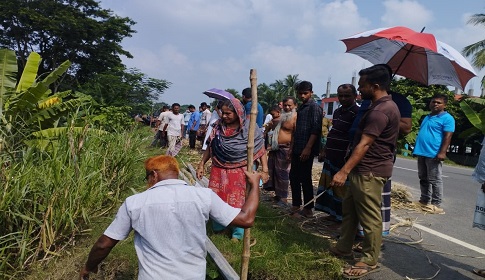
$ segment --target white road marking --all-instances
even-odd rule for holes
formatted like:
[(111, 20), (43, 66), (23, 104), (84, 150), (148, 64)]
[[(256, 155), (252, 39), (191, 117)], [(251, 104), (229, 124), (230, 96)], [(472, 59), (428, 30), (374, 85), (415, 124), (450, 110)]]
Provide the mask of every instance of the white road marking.
[[(416, 170), (402, 167), (394, 166), (394, 168), (405, 170), (416, 172), (419, 172)], [(445, 178), (449, 177), (450, 176), (443, 175), (441, 176)]]
[[(413, 226), (419, 229), (427, 232), (434, 235), (449, 241), (462, 246), (466, 248), (474, 251), (481, 254), (485, 255), (485, 249), (483, 249), (465, 242), (452, 237), (421, 225), (413, 222)], [(400, 218), (393, 215), (391, 215), (392, 217), (400, 222), (403, 222), (404, 220)]]

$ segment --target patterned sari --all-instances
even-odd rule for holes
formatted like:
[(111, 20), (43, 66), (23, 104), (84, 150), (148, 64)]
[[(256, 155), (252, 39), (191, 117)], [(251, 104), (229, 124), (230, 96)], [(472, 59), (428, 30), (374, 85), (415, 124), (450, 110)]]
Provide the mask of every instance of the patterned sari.
[[(209, 187), (223, 200), (232, 206), (240, 208), (244, 203), (245, 199), (246, 181), (244, 172), (247, 168), (247, 147), (249, 128), (249, 124), (246, 120), (244, 109), (240, 101), (232, 98), (231, 102), (234, 107), (239, 119), (239, 128), (233, 129), (226, 127), (222, 120), (218, 120), (212, 131), (208, 141), (210, 144), (212, 165), (209, 182)], [(254, 160), (259, 158), (265, 154), (263, 134), (260, 129), (255, 129), (255, 137)]]

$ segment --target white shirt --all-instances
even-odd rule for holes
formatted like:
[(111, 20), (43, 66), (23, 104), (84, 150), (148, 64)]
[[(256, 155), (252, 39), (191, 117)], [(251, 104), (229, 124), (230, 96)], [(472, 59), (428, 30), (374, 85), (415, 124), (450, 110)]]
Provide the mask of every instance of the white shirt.
[(162, 131), (163, 131), (164, 126), (166, 126), (164, 125), (168, 123), (168, 121), (167, 116), (173, 112), (167, 111), (160, 113), (159, 117), (158, 118), (158, 119), (160, 122), (159, 130)]
[(267, 114), (264, 121), (263, 125), (264, 125), (270, 122), (273, 118), (271, 114)]
[(181, 126), (184, 126), (184, 116), (180, 113), (176, 115), (171, 112), (167, 116), (167, 120), (168, 124), (167, 129), (167, 135), (172, 136), (181, 136)]
[(211, 117), (211, 113), (209, 109), (207, 109), (202, 112), (200, 124), (208, 124), (209, 121)]
[(144, 280), (151, 279), (205, 279), (206, 267), (206, 223), (210, 217), (225, 227), (231, 223), (241, 210), (225, 203), (210, 189), (187, 186), (185, 182), (177, 179), (167, 179), (159, 182), (149, 189), (141, 193), (128, 197), (119, 209), (115, 219), (103, 234), (115, 240), (125, 240), (133, 228), (135, 232), (134, 242), (139, 262), (139, 270), (138, 279)]
[(207, 143), (206, 143), (211, 133), (213, 128), (213, 124), (219, 119), (220, 119), (217, 109), (212, 112), (211, 116), (207, 130), (204, 140), (202, 148), (202, 149), (204, 152), (207, 148)]

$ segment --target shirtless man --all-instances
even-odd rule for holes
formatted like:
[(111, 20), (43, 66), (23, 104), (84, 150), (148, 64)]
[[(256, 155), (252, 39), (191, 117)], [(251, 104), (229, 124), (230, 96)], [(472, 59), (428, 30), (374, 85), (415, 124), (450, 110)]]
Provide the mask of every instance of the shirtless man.
[(291, 150), (292, 136), (294, 129), (295, 131), (297, 113), (296, 112), (296, 98), (289, 96), (283, 99), (283, 112), (278, 121), (271, 121), (269, 127), (273, 132), (272, 140), (269, 144), (268, 150), (269, 150), (268, 162), (269, 174), (269, 180), (266, 189), (275, 189), (275, 195), (274, 199), (276, 203), (282, 206), (286, 206), (288, 194), (290, 165), (291, 161), (289, 150)]

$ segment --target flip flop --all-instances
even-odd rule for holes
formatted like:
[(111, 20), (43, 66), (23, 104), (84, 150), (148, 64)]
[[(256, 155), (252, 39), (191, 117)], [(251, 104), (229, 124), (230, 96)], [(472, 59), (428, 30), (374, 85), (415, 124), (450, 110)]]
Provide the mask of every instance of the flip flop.
[[(381, 269), (379, 265), (373, 266), (366, 265), (364, 266), (358, 266), (355, 265), (348, 267), (342, 271), (343, 275), (343, 276), (348, 279), (358, 279), (363, 277), (371, 273), (377, 272)], [(364, 271), (360, 274), (356, 275), (349, 275), (348, 273), (353, 270), (359, 270)]]
[[(362, 243), (360, 242), (358, 243), (353, 247), (353, 251), (358, 253), (362, 253), (363, 251)], [(385, 246), (383, 242), (381, 245), (381, 249), (379, 250), (383, 251), (385, 248)]]
[(485, 269), (473, 269), (473, 271), (472, 269), (473, 273), (477, 275), (485, 278)]

